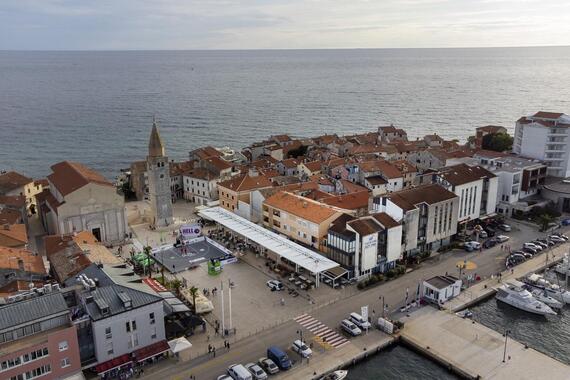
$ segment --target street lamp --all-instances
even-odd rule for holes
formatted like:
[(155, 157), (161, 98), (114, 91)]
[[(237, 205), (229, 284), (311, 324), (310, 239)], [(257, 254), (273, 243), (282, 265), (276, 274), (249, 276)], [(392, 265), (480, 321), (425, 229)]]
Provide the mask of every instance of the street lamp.
[(302, 329), (298, 329), (300, 330), (297, 330), (297, 333), (300, 337), (301, 342), (304, 343), (303, 338), (303, 333)]
[(503, 355), (503, 362), (504, 364), (506, 360), (507, 342), (508, 338), (508, 334), (512, 332), (511, 331), (507, 329), (505, 331), (504, 337), (505, 336), (504, 354)]
[(379, 300), (383, 301), (382, 302), (382, 318), (384, 318), (385, 314), (385, 300), (383, 295), (381, 296), (379, 296)]

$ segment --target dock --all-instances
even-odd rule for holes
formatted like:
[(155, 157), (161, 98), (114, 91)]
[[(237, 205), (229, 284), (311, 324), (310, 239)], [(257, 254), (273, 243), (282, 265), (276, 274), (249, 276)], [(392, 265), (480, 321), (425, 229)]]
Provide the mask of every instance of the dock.
[(505, 338), (502, 334), (469, 319), (463, 319), (450, 312), (440, 311), (432, 307), (424, 307), (403, 318), (405, 326), (400, 335), (401, 341), (415, 350), (441, 364), (462, 377), (469, 379), (527, 379), (531, 380), (542, 379), (570, 379), (570, 367), (565, 364), (509, 338), (507, 342), (506, 359), (503, 363), (505, 343)]

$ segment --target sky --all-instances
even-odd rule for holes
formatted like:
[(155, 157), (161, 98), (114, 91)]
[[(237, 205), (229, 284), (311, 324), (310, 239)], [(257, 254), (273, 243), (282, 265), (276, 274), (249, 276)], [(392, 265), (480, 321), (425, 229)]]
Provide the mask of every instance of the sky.
[(0, 50), (103, 50), (166, 49), (256, 49), (317, 48), (404, 48), (570, 45), (570, 0), (0, 0)]

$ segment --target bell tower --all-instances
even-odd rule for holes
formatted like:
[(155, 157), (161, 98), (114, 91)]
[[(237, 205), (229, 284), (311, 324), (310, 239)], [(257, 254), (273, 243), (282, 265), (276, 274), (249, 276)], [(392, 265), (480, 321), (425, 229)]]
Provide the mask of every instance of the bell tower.
[(149, 196), (153, 220), (152, 224), (156, 227), (163, 227), (173, 223), (172, 203), (170, 186), (169, 163), (168, 158), (165, 154), (164, 147), (158, 129), (157, 123), (153, 116), (153, 124), (148, 147), (147, 166), (147, 170), (149, 190)]

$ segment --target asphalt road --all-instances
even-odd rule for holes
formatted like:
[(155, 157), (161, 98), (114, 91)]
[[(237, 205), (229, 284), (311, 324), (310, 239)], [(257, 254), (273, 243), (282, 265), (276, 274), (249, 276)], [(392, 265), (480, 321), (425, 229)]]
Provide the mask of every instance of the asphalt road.
[[(338, 323), (352, 312), (359, 312), (362, 305), (369, 305), (370, 316), (375, 311), (377, 317), (381, 312), (381, 301), (378, 297), (383, 296), (390, 312), (397, 310), (404, 302), (407, 287), (409, 290), (410, 298), (414, 296), (418, 285), (422, 280), (447, 273), (458, 275), (457, 263), (467, 260), (476, 264), (477, 268), (467, 272), (469, 274), (476, 274), (484, 278), (504, 270), (507, 253), (499, 245), (491, 249), (469, 253), (464, 251), (456, 250), (437, 255), (425, 261), (416, 269), (398, 278), (316, 310), (310, 314), (333, 329), (338, 328)], [(225, 369), (231, 364), (255, 362), (265, 353), (268, 346), (275, 345), (288, 349), (292, 342), (298, 338), (297, 331), (303, 327), (292, 320), (281, 325), (235, 343), (229, 352), (223, 348), (217, 348), (217, 357), (201, 357), (190, 361), (150, 371), (147, 376), (158, 379), (188, 379), (191, 373), (197, 380), (214, 379), (219, 375), (225, 373)], [(512, 232), (507, 234), (512, 238), (508, 241), (513, 251), (520, 248), (523, 242), (544, 236), (544, 233), (539, 233), (536, 228), (514, 223)], [(312, 335), (304, 329), (305, 340), (311, 341)], [(316, 351), (313, 360), (319, 360), (319, 355), (327, 355)], [(299, 356), (289, 351), (290, 357), (298, 360)], [(566, 228), (559, 232), (565, 232)]]

